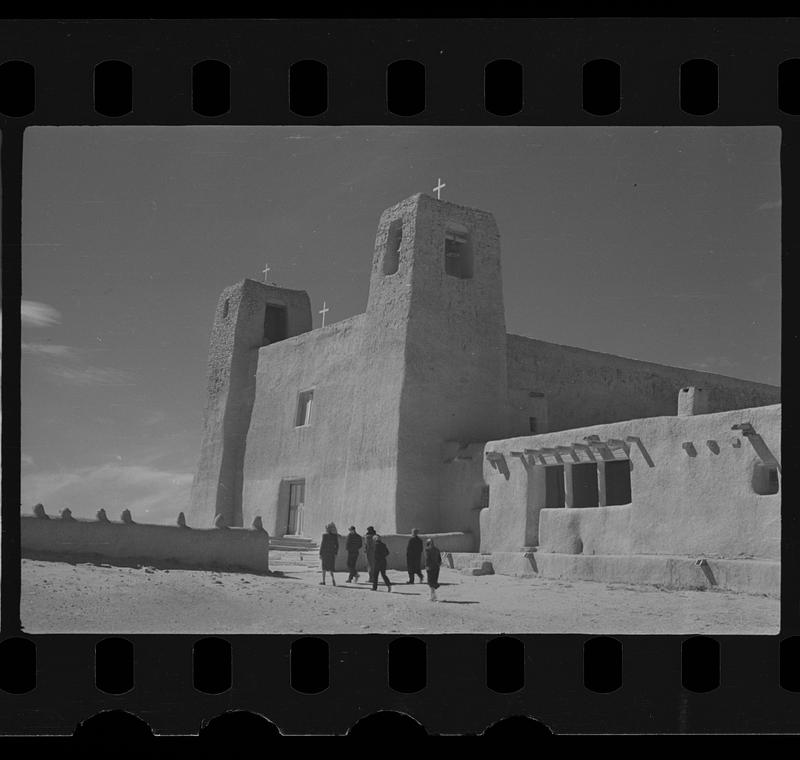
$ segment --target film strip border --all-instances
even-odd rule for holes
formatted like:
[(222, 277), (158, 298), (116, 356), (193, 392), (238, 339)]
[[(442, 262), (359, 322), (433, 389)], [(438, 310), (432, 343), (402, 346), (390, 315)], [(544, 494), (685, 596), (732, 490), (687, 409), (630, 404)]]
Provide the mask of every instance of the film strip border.
[[(781, 125), (784, 206), (797, 202), (800, 44), (797, 19), (464, 21), (443, 19), (435, 21), (234, 21), (4, 22), (0, 30), (0, 110), (3, 133), (4, 357), (11, 367), (19, 360), (18, 324), (22, 135), (25, 126), (52, 124), (206, 124)], [(428, 733), (478, 733), (512, 715), (534, 716), (555, 732), (695, 732), (796, 730), (800, 688), (798, 577), (798, 519), (788, 507), (783, 514), (782, 633), (780, 637), (556, 636), (223, 636), (28, 636), (19, 629), (19, 481), (15, 462), (5, 458), (3, 469), (2, 635), (0, 642), (0, 734), (65, 733), (103, 710), (123, 709), (141, 717), (158, 734), (192, 733), (215, 724), (230, 710), (247, 710), (265, 717), (284, 734), (344, 733), (381, 709), (412, 716)], [(18, 378), (3, 372), (3, 452), (19, 444)], [(784, 250), (792, 250), (800, 237), (793, 215), (783, 214)], [(790, 478), (784, 504), (793, 504)]]
[(402, 123), (447, 124), (736, 124), (775, 123), (800, 112), (797, 82), (800, 70), (796, 20), (745, 19), (575, 20), (443, 20), (431, 21), (168, 21), (64, 22), (4, 21), (0, 67), (0, 114), (34, 124), (274, 124), (297, 123), (351, 124)]
[(13, 689), (13, 696), (3, 695), (3, 733), (68, 734), (104, 711), (125, 710), (143, 719), (155, 734), (195, 734), (236, 710), (262, 717), (260, 730), (293, 734), (344, 733), (356, 726), (367, 727), (371, 716), (386, 709), (411, 718), (406, 727), (417, 726), (430, 734), (482, 733), (512, 716), (533, 716), (538, 722), (527, 727), (533, 732), (663, 732), (796, 731), (800, 681), (800, 647), (796, 636), (780, 643), (776, 639), (634, 636), (621, 637), (440, 635), (427, 637), (347, 636), (323, 637), (243, 636), (222, 637), (164, 636), (106, 637), (87, 635), (5, 639), (0, 646), (3, 689)]

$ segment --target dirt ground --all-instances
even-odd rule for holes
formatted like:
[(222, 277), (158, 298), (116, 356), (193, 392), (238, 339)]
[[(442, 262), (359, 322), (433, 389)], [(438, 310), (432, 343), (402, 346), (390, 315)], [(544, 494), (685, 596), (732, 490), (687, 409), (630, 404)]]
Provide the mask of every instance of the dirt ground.
[(283, 575), (263, 576), (233, 573), (26, 560), (22, 562), (22, 626), (29, 633), (62, 632), (143, 633), (527, 633), (638, 633), (773, 634), (779, 631), (779, 600), (771, 598), (714, 591), (668, 591), (655, 588), (492, 575), (471, 577), (443, 567), (438, 603), (430, 603), (427, 585), (405, 585), (407, 574), (389, 570), (389, 578), (396, 583), (390, 594), (382, 584), (374, 593), (362, 574), (359, 584), (345, 584), (346, 574), (337, 574), (337, 586), (321, 586), (315, 558), (286, 555), (269, 559), (271, 568)]

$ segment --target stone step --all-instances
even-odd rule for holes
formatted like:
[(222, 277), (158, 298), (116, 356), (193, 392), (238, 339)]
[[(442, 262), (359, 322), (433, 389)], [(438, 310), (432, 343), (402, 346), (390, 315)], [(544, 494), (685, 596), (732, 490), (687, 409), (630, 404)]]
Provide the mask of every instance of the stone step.
[(483, 560), (473, 560), (470, 565), (462, 569), (462, 574), (473, 576), (490, 575), (494, 574), (494, 569), (491, 561)]

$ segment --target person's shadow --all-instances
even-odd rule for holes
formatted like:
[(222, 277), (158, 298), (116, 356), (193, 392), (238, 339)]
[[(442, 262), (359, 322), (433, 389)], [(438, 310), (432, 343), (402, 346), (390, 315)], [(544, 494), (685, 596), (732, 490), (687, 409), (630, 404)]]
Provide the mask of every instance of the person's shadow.
[(450, 604), (478, 604), (478, 601), (454, 600), (438, 600), (439, 603)]

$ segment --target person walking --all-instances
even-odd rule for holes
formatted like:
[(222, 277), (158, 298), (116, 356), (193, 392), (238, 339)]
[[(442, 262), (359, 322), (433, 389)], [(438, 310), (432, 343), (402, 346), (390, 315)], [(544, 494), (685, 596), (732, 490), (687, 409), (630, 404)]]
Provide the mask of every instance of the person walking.
[(335, 566), (335, 560), (338, 553), (339, 545), (337, 530), (334, 523), (329, 523), (326, 527), (326, 531), (323, 535), (321, 540), (319, 552), (321, 560), (322, 570), (322, 580), (320, 585), (325, 585), (325, 579), (326, 571), (330, 573), (332, 585), (336, 586), (334, 574)]
[(372, 589), (377, 591), (378, 577), (379, 573), (387, 587), (387, 591), (391, 593), (391, 582), (386, 574), (387, 564), (387, 557), (390, 551), (379, 535), (375, 535), (374, 562), (372, 580)]
[(357, 583), (359, 575), (356, 568), (359, 552), (363, 543), (363, 539), (357, 532), (355, 526), (350, 526), (345, 546), (347, 553), (347, 564), (349, 575), (346, 582), (349, 583), (355, 580)]
[(373, 582), (373, 577), (374, 551), (376, 531), (373, 526), (368, 526), (365, 533), (364, 540), (364, 546), (367, 566), (368, 582)]
[(430, 588), (430, 600), (434, 602), (437, 601), (436, 590), (440, 585), (438, 581), (440, 569), (442, 561), (440, 550), (436, 546), (432, 538), (427, 539), (427, 546), (425, 554), (425, 561), (427, 576), (427, 582)]
[(408, 576), (407, 584), (414, 584), (415, 580), (415, 576), (419, 576), (420, 582), (424, 581), (423, 575), (421, 569), (421, 562), (423, 550), (423, 540), (418, 536), (419, 532), (416, 528), (412, 530), (412, 535), (408, 542), (406, 552), (406, 561)]

